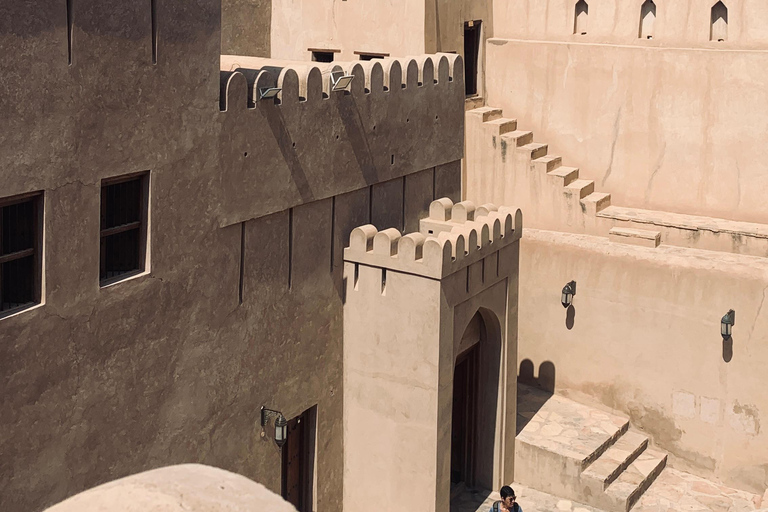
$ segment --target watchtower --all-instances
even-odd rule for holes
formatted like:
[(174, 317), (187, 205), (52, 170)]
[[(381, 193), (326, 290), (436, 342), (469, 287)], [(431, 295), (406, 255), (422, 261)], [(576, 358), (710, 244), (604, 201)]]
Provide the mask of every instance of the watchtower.
[(344, 507), (353, 510), (371, 503), (385, 510), (448, 510), (452, 484), (494, 488), (513, 480), (516, 390), (518, 266), (522, 219), (521, 211), (487, 204), (477, 208), (469, 201), (454, 204), (444, 197), (431, 203), (429, 217), (420, 221), (420, 232), (403, 235), (394, 228), (379, 231), (370, 224), (353, 229), (344, 257), (345, 294), (344, 317)]

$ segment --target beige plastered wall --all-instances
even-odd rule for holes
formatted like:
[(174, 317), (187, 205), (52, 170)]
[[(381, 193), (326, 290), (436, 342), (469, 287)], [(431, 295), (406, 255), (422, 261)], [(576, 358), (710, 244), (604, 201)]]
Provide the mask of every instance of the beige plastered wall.
[(224, 512), (234, 510), (245, 512), (261, 512), (265, 510), (276, 512), (297, 512), (294, 507), (260, 484), (239, 475), (213, 467), (196, 464), (182, 464), (148, 471), (107, 483), (74, 496), (46, 510), (46, 512), (97, 512), (108, 510), (115, 512), (163, 512), (174, 509), (189, 510), (200, 512)]
[(674, 47), (739, 48), (764, 49), (768, 41), (768, 7), (761, 0), (724, 0), (728, 13), (727, 41), (723, 42), (710, 42), (711, 9), (717, 0), (686, 0), (678, 2), (655, 1), (656, 13), (652, 40), (640, 39), (641, 10), (644, 0), (588, 0), (587, 35), (574, 34), (575, 0), (494, 0), (493, 5), (495, 20), (495, 37), (514, 39), (623, 44), (659, 47)]
[(341, 51), (335, 55), (335, 60), (353, 60), (359, 58), (354, 52), (388, 53), (393, 57), (422, 54), (425, 50), (424, 39), (424, 25), (425, 13), (423, 0), (398, 0), (375, 2), (360, 0), (272, 0), (272, 18), (271, 35), (272, 57), (278, 59), (311, 60), (310, 48)]
[(491, 0), (425, 0), (425, 43), (427, 52), (456, 52), (464, 57), (464, 30), (465, 22), (481, 22), (481, 45), (479, 50), (478, 69), (478, 96), (484, 96), (485, 57), (485, 41), (489, 38), (494, 36), (494, 12)]
[[(259, 407), (279, 409), (290, 419), (317, 405), (317, 506), (320, 511), (340, 511), (342, 476), (342, 250), (353, 227), (370, 221), (380, 227), (417, 224), (435, 196), (459, 197), (463, 80), (456, 74), (457, 95), (442, 97), (443, 111), (410, 111), (411, 103), (379, 97), (374, 112), (392, 110), (443, 127), (422, 132), (446, 137), (442, 143), (430, 143), (411, 132), (407, 150), (397, 151), (406, 141), (398, 123), (378, 126), (374, 144), (372, 110), (357, 110), (355, 93), (331, 98), (319, 107), (300, 103), (297, 94), (291, 107), (264, 104), (248, 109), (244, 77), (236, 77), (223, 88), (227, 112), (220, 111), (220, 3), (213, 0), (175, 0), (157, 3), (158, 59), (153, 65), (150, 4), (117, 1), (73, 3), (72, 65), (68, 64), (67, 13), (61, 1), (12, 4), (1, 21), (0, 46), (6, 50), (5, 71), (0, 79), (0, 197), (44, 191), (44, 304), (0, 320), (0, 510), (36, 511), (86, 489), (134, 473), (176, 463), (205, 463), (256, 479), (273, 491), (280, 492), (280, 453), (268, 428), (262, 435)], [(147, 273), (102, 289), (98, 281), (100, 186), (103, 178), (149, 170), (150, 174), (150, 266)], [(359, 123), (347, 131), (341, 118)], [(403, 157), (391, 166), (392, 153)]]
[(518, 271), (519, 243), (515, 242), (488, 257), (488, 266), (499, 256), (499, 276), (481, 280), (481, 261), (439, 280), (387, 269), (384, 286), (381, 268), (345, 261), (344, 348), (344, 507), (355, 509), (372, 502), (388, 510), (415, 508), (422, 510), (446, 510), (450, 504), (451, 437), (453, 374), (457, 357), (470, 346), (461, 346), (462, 337), (474, 315), (480, 311), (488, 334), (479, 343), (479, 390), (477, 414), (474, 473), (479, 488), (496, 488), (513, 480), (516, 396)]
[(549, 154), (562, 155), (564, 164), (580, 168), (580, 178), (594, 179), (596, 191), (610, 192), (613, 205), (650, 209), (761, 223), (768, 222), (763, 196), (768, 188), (768, 177), (764, 171), (768, 150), (764, 138), (768, 108), (764, 92), (768, 85), (767, 52), (696, 48), (658, 48), (649, 46), (494, 39), (488, 41), (488, 105), (503, 108), (505, 117), (518, 118), (518, 129), (533, 130), (535, 141), (549, 144)]
[[(537, 370), (544, 361), (554, 363), (556, 391), (577, 400), (629, 414), (633, 425), (651, 436), (653, 443), (670, 453), (672, 466), (707, 476), (739, 488), (761, 493), (768, 487), (768, 443), (764, 363), (768, 354), (768, 316), (765, 309), (768, 298), (768, 269), (763, 258), (739, 256), (663, 246), (654, 249), (610, 243), (603, 238), (528, 229), (521, 243), (519, 361), (530, 360)], [(731, 344), (724, 342), (720, 334), (720, 318), (730, 309), (737, 311)], [(573, 278), (578, 283), (572, 311), (567, 311), (560, 305), (560, 289)]]

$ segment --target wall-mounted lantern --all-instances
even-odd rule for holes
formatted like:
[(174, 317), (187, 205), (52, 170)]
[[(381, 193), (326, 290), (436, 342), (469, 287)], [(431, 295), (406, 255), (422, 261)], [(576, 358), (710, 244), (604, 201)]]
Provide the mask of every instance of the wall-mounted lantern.
[(287, 427), (288, 423), (283, 414), (278, 411), (268, 409), (263, 406), (261, 408), (261, 425), (263, 429), (271, 416), (275, 416), (275, 427), (274, 440), (278, 447), (282, 448), (287, 439)]
[(731, 309), (722, 317), (721, 322), (721, 334), (724, 340), (728, 340), (731, 336), (732, 332), (732, 328), (735, 323), (735, 311)]
[(574, 295), (576, 294), (576, 282), (572, 280), (562, 289), (561, 299), (561, 303), (564, 308), (568, 308), (572, 304)]

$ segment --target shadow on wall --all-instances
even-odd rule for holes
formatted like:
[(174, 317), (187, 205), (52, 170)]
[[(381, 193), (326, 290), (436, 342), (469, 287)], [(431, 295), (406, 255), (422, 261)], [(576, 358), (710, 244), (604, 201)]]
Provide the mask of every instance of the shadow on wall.
[[(566, 311), (566, 320), (565, 324), (567, 329), (570, 330), (574, 328), (575, 322), (576, 311), (574, 305), (569, 305)], [(546, 363), (541, 363), (544, 364)]]
[(733, 354), (733, 337), (728, 337), (727, 339), (723, 339), (722, 351), (722, 355), (724, 362), (728, 363), (732, 360)]
[(517, 401), (518, 411), (516, 430), (518, 435), (546, 401), (555, 392), (556, 372), (555, 365), (549, 361), (542, 362), (539, 367), (538, 377), (534, 377), (534, 365), (531, 360), (526, 359), (521, 362), (518, 377)]

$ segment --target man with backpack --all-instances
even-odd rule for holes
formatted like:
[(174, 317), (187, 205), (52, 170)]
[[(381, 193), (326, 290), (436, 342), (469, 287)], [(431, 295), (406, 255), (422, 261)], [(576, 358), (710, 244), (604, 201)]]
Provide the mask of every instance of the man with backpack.
[(522, 508), (516, 503), (516, 497), (513, 489), (509, 486), (504, 485), (500, 490), (501, 500), (494, 503), (490, 512), (522, 512)]

